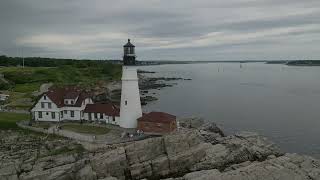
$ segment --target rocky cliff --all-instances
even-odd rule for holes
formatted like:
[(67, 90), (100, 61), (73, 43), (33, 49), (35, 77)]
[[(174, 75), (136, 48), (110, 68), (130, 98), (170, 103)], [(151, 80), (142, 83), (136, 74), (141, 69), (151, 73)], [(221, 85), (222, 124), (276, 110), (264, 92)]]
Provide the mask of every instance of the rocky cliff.
[(312, 157), (282, 153), (274, 144), (258, 134), (246, 132), (224, 137), (214, 124), (204, 126), (187, 123), (182, 124), (189, 128), (183, 128), (177, 133), (160, 137), (151, 138), (126, 144), (110, 146), (92, 151), (83, 150), (80, 145), (73, 141), (59, 138), (52, 138), (42, 135), (27, 134), (13, 131), (2, 131), (0, 135), (1, 140), (0, 151), (0, 179), (81, 179), (85, 180), (98, 179), (162, 179), (189, 180), (194, 179), (199, 180), (216, 179), (220, 180), (243, 179), (320, 179), (320, 162)]

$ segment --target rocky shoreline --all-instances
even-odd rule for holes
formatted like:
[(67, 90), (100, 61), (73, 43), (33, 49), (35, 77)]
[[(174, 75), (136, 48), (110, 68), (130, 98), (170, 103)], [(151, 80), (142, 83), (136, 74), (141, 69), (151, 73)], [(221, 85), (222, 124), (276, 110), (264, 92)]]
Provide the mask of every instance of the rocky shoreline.
[(175, 133), (159, 137), (155, 137), (139, 141), (95, 148), (85, 149), (80, 143), (73, 140), (39, 134), (27, 133), (23, 131), (0, 131), (0, 179), (17, 179), (21, 180), (42, 179), (56, 179), (71, 180), (75, 179), (86, 180), (106, 179), (110, 180), (123, 179), (138, 179), (203, 180), (216, 179), (220, 180), (273, 179), (277, 180), (288, 179), (297, 179), (315, 180), (320, 178), (320, 161), (308, 156), (284, 153), (274, 144), (264, 137), (252, 132), (244, 132), (226, 137), (222, 130), (213, 123), (209, 123), (197, 118), (181, 119), (179, 131)]
[(157, 93), (153, 92), (152, 94), (148, 91), (153, 90), (160, 90), (163, 88), (167, 87), (171, 87), (175, 85), (177, 85), (177, 81), (188, 80), (193, 80), (188, 78), (174, 77), (152, 77), (144, 74), (154, 74), (157, 72), (151, 71), (146, 71), (138, 70), (139, 82), (139, 87), (141, 95), (141, 103), (142, 105), (146, 105), (149, 102), (158, 100), (154, 95)]
[[(158, 100), (156, 96), (156, 92), (153, 90), (160, 90), (163, 88), (167, 87), (171, 87), (178, 84), (176, 83), (179, 81), (186, 81), (193, 80), (188, 78), (174, 77), (154, 77), (146, 75), (147, 74), (154, 74), (157, 72), (151, 71), (146, 71), (138, 70), (139, 82), (139, 86), (141, 97), (141, 104), (143, 105), (147, 105), (147, 103)], [(100, 102), (110, 101), (116, 104), (120, 104), (121, 94), (121, 83), (119, 80), (118, 82), (114, 82), (109, 84), (106, 88), (107, 93), (103, 93), (98, 95), (94, 98), (96, 102)]]

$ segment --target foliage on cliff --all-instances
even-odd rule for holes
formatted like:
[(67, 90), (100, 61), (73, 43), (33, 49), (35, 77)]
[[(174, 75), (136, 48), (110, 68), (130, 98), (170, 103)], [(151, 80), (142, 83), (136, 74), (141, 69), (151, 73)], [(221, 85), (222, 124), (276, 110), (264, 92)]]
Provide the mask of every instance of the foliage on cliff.
[[(0, 73), (4, 75), (4, 79), (8, 81), (9, 85), (7, 84), (0, 86), (1, 90), (12, 89), (17, 92), (32, 92), (38, 89), (41, 84), (50, 82), (63, 85), (68, 84), (78, 84), (86, 86), (88, 85), (92, 85), (102, 80), (116, 80), (120, 79), (121, 73), (121, 66), (109, 63), (105, 61), (101, 61), (75, 60), (52, 60), (54, 59), (47, 60), (45, 59), (25, 60), (25, 65), (31, 65), (34, 67), (26, 66), (25, 68), (9, 65), (15, 65), (16, 58), (12, 58), (13, 62), (7, 61), (8, 58), (3, 59), (3, 56), (2, 59), (0, 57), (0, 65), (6, 65), (7, 67), (0, 67)], [(39, 61), (39, 64), (35, 63)], [(38, 66), (42, 64), (42, 67)]]

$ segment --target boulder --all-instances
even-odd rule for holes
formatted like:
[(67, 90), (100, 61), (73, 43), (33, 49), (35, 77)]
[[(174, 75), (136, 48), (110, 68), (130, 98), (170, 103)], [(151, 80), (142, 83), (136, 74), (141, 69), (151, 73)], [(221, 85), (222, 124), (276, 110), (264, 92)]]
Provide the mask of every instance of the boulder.
[(222, 129), (218, 127), (216, 123), (210, 122), (206, 122), (208, 123), (205, 123), (199, 128), (203, 131), (213, 133), (218, 134), (222, 137), (225, 137), (225, 133), (221, 130)]
[(197, 144), (203, 143), (203, 139), (201, 138), (197, 132), (193, 131), (185, 131), (187, 132), (170, 135), (168, 135), (163, 137), (165, 150), (167, 154), (169, 157), (174, 156), (180, 153), (188, 150), (193, 147), (199, 145)]
[(95, 180), (97, 179), (96, 174), (93, 170), (91, 166), (90, 165), (86, 165), (76, 173), (75, 178), (75, 179), (80, 180)]
[(202, 118), (196, 117), (191, 117), (189, 118), (184, 118), (178, 119), (179, 123), (180, 126), (186, 128), (200, 128), (205, 122), (206, 121)]
[(126, 152), (128, 161), (130, 166), (129, 168), (130, 174), (132, 179), (139, 179), (151, 177), (155, 178), (158, 177), (165, 177), (172, 174), (180, 174), (188, 171), (195, 163), (200, 161), (205, 155), (205, 150), (206, 146), (203, 144), (200, 136), (192, 131), (170, 135), (162, 137), (149, 139), (133, 143), (125, 147)]
[(0, 168), (0, 179), (7, 180), (18, 180), (18, 177), (15, 165), (14, 163), (9, 163), (11, 164), (0, 164), (1, 165)]
[(98, 178), (102, 178), (111, 176), (116, 177), (124, 180), (128, 166), (125, 150), (123, 147), (121, 147), (117, 148), (117, 149), (98, 154), (92, 157), (90, 163), (92, 167), (93, 171), (95, 171), (97, 175)]
[(211, 169), (224, 169), (229, 167), (230, 165), (242, 163), (248, 161), (262, 161), (268, 158), (270, 155), (279, 156), (283, 155), (279, 148), (265, 138), (255, 133), (244, 132), (233, 136), (229, 136), (224, 138), (221, 138), (217, 144), (212, 145), (206, 149), (206, 156), (199, 163), (195, 164), (192, 170), (195, 171)]
[(137, 141), (124, 147), (125, 149), (127, 159), (130, 165), (137, 163), (141, 163), (154, 159), (159, 156), (164, 155), (165, 151), (163, 143), (163, 139), (161, 137), (157, 138), (151, 138), (141, 141)]

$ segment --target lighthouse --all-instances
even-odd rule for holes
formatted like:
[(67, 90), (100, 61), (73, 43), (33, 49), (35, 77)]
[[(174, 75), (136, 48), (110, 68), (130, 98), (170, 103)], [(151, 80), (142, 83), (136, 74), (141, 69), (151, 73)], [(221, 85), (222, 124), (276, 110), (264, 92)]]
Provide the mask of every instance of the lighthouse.
[(122, 84), (121, 96), (120, 113), (120, 121), (119, 126), (125, 128), (137, 128), (137, 119), (142, 116), (142, 111), (141, 106), (139, 89), (138, 82), (137, 69), (135, 66), (136, 63), (135, 58), (136, 58), (135, 51), (135, 46), (130, 42), (129, 38), (128, 41), (123, 47), (124, 52), (123, 59)]

